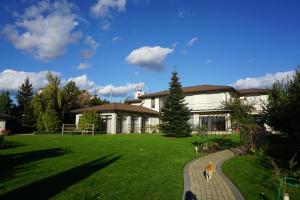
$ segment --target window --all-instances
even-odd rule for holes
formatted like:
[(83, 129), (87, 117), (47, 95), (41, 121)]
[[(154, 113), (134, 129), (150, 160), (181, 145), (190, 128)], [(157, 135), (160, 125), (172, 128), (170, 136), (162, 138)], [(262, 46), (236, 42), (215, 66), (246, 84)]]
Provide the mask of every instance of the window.
[(155, 98), (151, 98), (151, 108), (155, 108)]
[(225, 117), (209, 116), (200, 116), (199, 118), (199, 122), (202, 128), (203, 127), (209, 131), (225, 131)]
[(159, 98), (159, 111), (161, 111), (161, 110), (164, 106), (165, 102), (165, 98), (163, 97), (161, 98)]

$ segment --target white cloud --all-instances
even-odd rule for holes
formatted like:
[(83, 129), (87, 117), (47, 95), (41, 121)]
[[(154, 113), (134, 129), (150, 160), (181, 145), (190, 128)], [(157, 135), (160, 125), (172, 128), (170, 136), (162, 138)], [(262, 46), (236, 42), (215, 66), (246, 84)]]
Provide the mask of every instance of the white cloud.
[(248, 77), (244, 79), (240, 79), (234, 83), (233, 84), (234, 87), (239, 89), (254, 88), (267, 88), (271, 86), (272, 86), (272, 84), (278, 80), (279, 81), (285, 81), (289, 78), (292, 78), (295, 73), (295, 71), (287, 71), (285, 72), (278, 72), (274, 74), (267, 74), (263, 76), (259, 77)]
[(148, 47), (150, 46), (145, 46), (134, 50), (126, 57), (126, 61), (130, 64), (137, 65), (143, 68), (156, 71), (160, 71), (164, 69), (165, 67), (164, 63), (163, 63), (167, 55), (173, 52), (173, 49), (160, 47), (161, 46)]
[(100, 87), (97, 92), (99, 95), (103, 96), (107, 96), (107, 97), (111, 95), (114, 97), (126, 96), (127, 95), (129, 91), (131, 91), (135, 89), (139, 86), (143, 86), (145, 84), (143, 83), (127, 83), (126, 85), (122, 86), (115, 86), (110, 84), (110, 85)]
[(105, 96), (107, 97), (111, 96), (116, 97), (123, 97), (127, 95), (128, 93), (133, 91), (137, 86), (144, 85), (144, 83), (127, 83), (126, 85), (120, 86), (115, 86), (111, 84), (104, 86), (99, 85), (95, 84), (95, 82), (90, 80), (87, 76), (86, 74), (77, 77), (67, 79), (69, 81), (73, 80), (80, 89), (84, 89), (88, 91), (93, 94), (97, 94), (101, 96)]
[(189, 41), (187, 42), (186, 46), (190, 48), (191, 47), (199, 40), (197, 39), (199, 38), (195, 37), (193, 38)]
[(76, 42), (81, 35), (81, 32), (74, 32), (75, 27), (78, 25), (77, 17), (73, 12), (75, 6), (71, 3), (64, 1), (49, 3), (49, 1), (42, 1), (24, 10), (24, 14), (14, 13), (16, 20), (15, 24), (6, 24), (2, 30), (3, 35), (11, 42), (13, 43), (14, 47), (28, 53), (41, 60), (47, 60), (55, 58), (63, 54), (66, 50), (68, 44)]
[(101, 30), (105, 31), (110, 29), (111, 25), (112, 24), (108, 21), (106, 20), (100, 24), (100, 26)]
[[(36, 90), (43, 87), (48, 83), (47, 79), (47, 75), (48, 71), (32, 72), (17, 71), (15, 70), (10, 69), (6, 69), (1, 72), (0, 73), (0, 90), (7, 90), (11, 92), (12, 93), (16, 93), (20, 86), (26, 78), (27, 76), (30, 80), (30, 84), (31, 82), (35, 91)], [(51, 71), (52, 74), (57, 75), (61, 75), (57, 72), (55, 72)]]
[(98, 47), (99, 47), (99, 43), (94, 40), (91, 36), (86, 36), (86, 37), (84, 41), (84, 42), (88, 47), (88, 49), (82, 50), (81, 53), (82, 56), (87, 59), (91, 57), (95, 54)]
[(96, 85), (95, 85), (94, 81), (89, 80), (87, 76), (88, 75), (83, 74), (85, 75), (77, 76), (79, 77), (70, 78), (66, 81), (68, 82), (73, 80), (80, 89), (84, 89), (90, 91), (92, 91)]
[(112, 38), (112, 42), (117, 42), (121, 40), (121, 38), (117, 36)]
[[(46, 86), (48, 82), (47, 79), (47, 75), (48, 71), (32, 72), (18, 71), (10, 69), (6, 69), (1, 72), (0, 70), (0, 91), (2, 90), (6, 91), (7, 89), (12, 94), (16, 94), (20, 86), (27, 77), (30, 79), (30, 84), (31, 82), (35, 91)], [(124, 85), (119, 86), (115, 86), (111, 84), (105, 85), (106, 86), (97, 85), (94, 81), (90, 80), (86, 74), (83, 75), (66, 79), (61, 79), (61, 84), (64, 85), (71, 80), (75, 82), (80, 89), (84, 89), (90, 92), (90, 93), (108, 97), (112, 95), (114, 97), (124, 97), (135, 90), (137, 86), (143, 86), (145, 83), (128, 83)], [(60, 77), (60, 73), (53, 71), (49, 71), (53, 74)]]
[(76, 68), (80, 70), (83, 70), (88, 68), (90, 66), (88, 64), (84, 63), (80, 63)]
[(125, 11), (126, 7), (126, 0), (98, 0), (96, 4), (91, 7), (91, 13), (96, 17), (102, 17), (100, 18), (110, 17), (112, 16), (112, 12), (115, 10), (119, 12), (121, 12)]

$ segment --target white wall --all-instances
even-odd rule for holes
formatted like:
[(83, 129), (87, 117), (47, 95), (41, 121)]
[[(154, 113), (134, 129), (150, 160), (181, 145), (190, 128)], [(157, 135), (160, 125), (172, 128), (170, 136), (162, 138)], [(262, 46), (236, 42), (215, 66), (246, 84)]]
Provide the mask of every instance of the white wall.
[(268, 102), (268, 95), (249, 95), (247, 96), (241, 96), (240, 99), (246, 100), (248, 102), (254, 105), (255, 111), (254, 110), (253, 114), (258, 114), (262, 112), (263, 110), (263, 105)]
[[(219, 93), (214, 93), (196, 94), (186, 95), (185, 98), (187, 105), (192, 111), (207, 110), (217, 109), (221, 107), (221, 103), (226, 100), (230, 99), (230, 93), (228, 92), (217, 92)], [(148, 98), (144, 99), (142, 106), (149, 108), (158, 112), (159, 112), (159, 97), (155, 98), (155, 108), (151, 108), (151, 98)]]
[(0, 132), (5, 129), (6, 125), (6, 120), (4, 119), (0, 119)]
[(220, 93), (215, 93), (199, 94), (189, 95), (185, 97), (185, 101), (186, 101), (188, 107), (193, 111), (208, 110), (212, 110), (219, 109), (221, 106), (222, 102), (227, 100), (228, 98), (229, 100), (230, 94), (227, 92), (218, 92)]

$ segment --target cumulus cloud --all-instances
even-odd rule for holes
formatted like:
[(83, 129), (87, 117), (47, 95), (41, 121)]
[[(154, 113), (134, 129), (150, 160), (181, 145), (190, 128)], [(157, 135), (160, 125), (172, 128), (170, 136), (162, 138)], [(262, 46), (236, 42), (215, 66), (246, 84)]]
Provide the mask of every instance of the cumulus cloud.
[(271, 86), (272, 86), (273, 83), (277, 81), (285, 81), (289, 79), (290, 78), (292, 78), (295, 73), (295, 71), (287, 71), (285, 72), (279, 72), (272, 74), (267, 74), (263, 76), (257, 77), (248, 77), (244, 79), (240, 79), (234, 83), (233, 84), (234, 87), (239, 89), (254, 88), (267, 88)]
[(57, 57), (63, 54), (70, 43), (75, 43), (81, 35), (81, 33), (73, 31), (78, 24), (78, 17), (73, 12), (75, 7), (74, 4), (64, 1), (56, 1), (52, 3), (48, 1), (42, 1), (25, 9), (24, 13), (20, 14), (16, 12), (13, 14), (16, 19), (15, 24), (6, 24), (2, 30), (2, 34), (18, 49), (26, 52), (32, 55), (37, 59), (44, 60), (49, 60)]
[[(35, 91), (46, 86), (48, 82), (47, 79), (47, 75), (48, 71), (32, 72), (18, 71), (10, 69), (6, 69), (1, 72), (0, 70), (0, 91), (2, 90), (6, 91), (7, 89), (12, 94), (16, 94), (20, 86), (24, 81), (28, 77), (33, 86), (34, 91)], [(86, 74), (83, 75), (66, 79), (61, 79), (61, 84), (64, 85), (70, 81), (74, 81), (80, 89), (84, 89), (88, 91), (93, 94), (96, 94), (101, 96), (110, 97), (110, 96), (117, 97), (124, 97), (134, 91), (138, 86), (143, 88), (144, 83), (128, 83), (124, 85), (116, 86), (111, 84), (105, 85), (97, 85), (94, 81), (90, 80)], [(49, 71), (53, 74), (60, 77), (60, 73), (53, 71)]]
[(81, 55), (85, 58), (87, 59), (91, 57), (95, 54), (98, 47), (99, 47), (99, 43), (94, 40), (91, 36), (86, 36), (85, 41), (84, 39), (84, 43), (88, 46), (88, 49), (85, 49), (81, 51)]
[(110, 85), (100, 87), (97, 92), (98, 94), (103, 96), (107, 96), (107, 97), (111, 95), (114, 97), (126, 96), (127, 95), (129, 91), (131, 91), (135, 89), (139, 86), (142, 86), (143, 88), (144, 83), (127, 83), (126, 85), (122, 86), (115, 86), (110, 84)]
[(144, 85), (144, 83), (127, 83), (126, 85), (120, 86), (115, 86), (111, 84), (104, 86), (99, 85), (95, 84), (95, 82), (90, 80), (87, 76), (86, 74), (80, 76), (72, 78), (69, 78), (68, 81), (74, 81), (76, 84), (80, 89), (84, 89), (88, 91), (93, 94), (97, 94), (101, 96), (110, 97), (108, 96), (118, 97), (122, 97), (126, 96), (129, 92), (133, 91), (137, 86)]
[(193, 38), (187, 42), (186, 46), (188, 47), (192, 47), (198, 40), (198, 39), (199, 38), (195, 37)]
[(70, 78), (66, 81), (68, 82), (73, 80), (80, 89), (84, 89), (89, 91), (94, 90), (92, 89), (96, 86), (94, 82), (94, 81), (89, 80), (89, 79), (86, 74), (76, 77)]
[(80, 63), (76, 68), (80, 70), (83, 70), (88, 68), (90, 66), (88, 64), (84, 63)]
[(163, 63), (167, 55), (172, 53), (174, 49), (159, 47), (161, 46), (148, 47), (150, 46), (145, 46), (134, 50), (126, 57), (126, 61), (130, 64), (137, 65), (145, 69), (156, 71), (160, 71), (164, 69), (165, 67), (164, 63)]
[[(0, 73), (0, 90), (7, 90), (14, 94), (15, 93), (16, 93), (19, 88), (19, 87), (27, 77), (29, 78), (34, 90), (38, 90), (38, 89), (43, 87), (48, 83), (47, 79), (47, 75), (48, 71), (32, 72), (18, 71), (10, 69), (6, 69), (1, 72)], [(57, 75), (61, 75), (57, 72), (55, 72), (51, 71), (52, 74)]]
[(112, 15), (112, 13), (115, 9), (117, 12), (121, 12), (125, 11), (126, 7), (126, 0), (98, 0), (97, 3), (90, 8), (91, 14), (96, 17), (106, 18), (107, 17), (111, 17)]

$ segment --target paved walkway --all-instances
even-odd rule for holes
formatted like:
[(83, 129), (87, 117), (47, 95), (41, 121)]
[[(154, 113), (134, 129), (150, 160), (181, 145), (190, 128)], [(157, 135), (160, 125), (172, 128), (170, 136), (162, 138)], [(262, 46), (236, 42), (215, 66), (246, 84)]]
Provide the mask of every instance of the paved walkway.
[[(236, 187), (232, 183), (223, 173), (220, 167), (224, 161), (233, 157), (234, 153), (229, 150), (223, 150), (218, 152), (210, 154), (206, 156), (198, 158), (192, 161), (185, 166), (184, 173), (184, 190), (183, 199), (186, 200), (242, 200), (244, 199)], [(216, 171), (214, 172), (211, 181), (207, 182), (203, 174), (205, 166), (207, 165), (209, 161), (212, 161), (216, 167)]]

